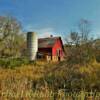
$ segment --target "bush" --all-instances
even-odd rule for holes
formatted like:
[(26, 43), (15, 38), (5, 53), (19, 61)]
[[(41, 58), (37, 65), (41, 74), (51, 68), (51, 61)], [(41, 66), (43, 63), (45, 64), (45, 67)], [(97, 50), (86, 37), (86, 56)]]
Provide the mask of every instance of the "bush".
[(3, 59), (0, 59), (0, 66), (2, 67), (6, 67), (8, 65), (8, 61)]
[(3, 68), (13, 68), (18, 67), (22, 65), (25, 65), (29, 64), (29, 60), (25, 58), (1, 58), (0, 61), (0, 66)]

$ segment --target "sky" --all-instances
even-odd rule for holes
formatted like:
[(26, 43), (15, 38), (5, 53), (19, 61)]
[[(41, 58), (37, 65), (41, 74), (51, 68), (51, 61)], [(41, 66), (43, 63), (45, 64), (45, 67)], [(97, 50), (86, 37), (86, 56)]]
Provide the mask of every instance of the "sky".
[(92, 22), (91, 32), (92, 36), (96, 38), (99, 37), (100, 37), (100, 0), (0, 0), (0, 16), (6, 15), (10, 15), (17, 18), (17, 20), (21, 22), (23, 32), (25, 32), (32, 31), (37, 32), (40, 37), (46, 37), (50, 35), (61, 36), (64, 38), (72, 31), (75, 31), (77, 28), (78, 23), (80, 19), (86, 19)]

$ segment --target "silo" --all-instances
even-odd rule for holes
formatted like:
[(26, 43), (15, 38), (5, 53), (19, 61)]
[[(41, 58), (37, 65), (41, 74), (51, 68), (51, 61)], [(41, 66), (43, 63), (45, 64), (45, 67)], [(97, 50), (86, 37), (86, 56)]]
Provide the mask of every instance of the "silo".
[(36, 60), (37, 53), (38, 49), (38, 38), (36, 33), (34, 32), (28, 32), (27, 35), (27, 47), (29, 60), (32, 61)]

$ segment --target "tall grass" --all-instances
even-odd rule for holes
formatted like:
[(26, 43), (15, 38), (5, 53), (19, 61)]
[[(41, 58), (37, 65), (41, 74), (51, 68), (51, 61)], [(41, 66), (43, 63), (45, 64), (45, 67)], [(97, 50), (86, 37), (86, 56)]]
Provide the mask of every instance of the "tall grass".
[[(47, 63), (39, 61), (37, 62), (35, 62), (35, 64), (22, 65), (21, 67), (17, 67), (13, 69), (8, 69), (0, 68), (0, 100), (12, 100), (10, 99), (17, 100), (54, 100), (61, 100), (65, 98), (67, 98), (64, 100), (74, 100), (72, 94), (74, 93), (68, 90), (67, 92), (67, 88), (71, 86), (68, 82), (67, 79), (72, 76), (72, 74), (76, 76), (77, 74), (76, 73), (84, 75), (87, 75), (87, 83), (91, 85), (90, 83), (92, 83), (92, 87), (95, 83), (98, 84), (99, 84), (99, 76), (97, 78), (97, 75), (100, 75), (100, 64), (96, 63), (96, 62), (92, 64), (87, 66), (76, 67), (75, 66), (74, 71), (63, 62), (59, 64), (53, 63)], [(79, 95), (79, 92), (81, 91), (76, 91), (76, 95)], [(73, 83), (72, 87), (74, 91), (75, 89), (73, 88), (75, 88)], [(88, 78), (90, 78), (90, 79), (88, 83)], [(77, 86), (79, 85), (74, 85)], [(72, 77), (74, 78), (76, 77)], [(75, 79), (71, 79), (73, 80)], [(99, 100), (98, 98), (97, 100)]]

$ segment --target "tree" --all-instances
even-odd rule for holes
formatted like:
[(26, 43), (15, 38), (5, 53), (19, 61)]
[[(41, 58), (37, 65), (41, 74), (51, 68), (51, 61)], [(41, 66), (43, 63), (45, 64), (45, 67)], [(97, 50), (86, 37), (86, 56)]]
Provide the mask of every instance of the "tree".
[(21, 25), (17, 20), (17, 19), (10, 16), (1, 16), (0, 19), (0, 56), (3, 57), (13, 57), (21, 55), (20, 54), (20, 50), (22, 45), (24, 41), (24, 38), (22, 33), (21, 32)]
[(70, 42), (68, 43), (72, 42), (71, 43), (69, 48), (67, 48), (67, 58), (66, 56), (68, 63), (70, 63), (72, 65), (76, 64), (80, 64), (83, 65), (88, 63), (92, 60), (95, 60), (93, 59), (94, 57), (93, 49), (92, 47), (92, 43), (89, 38), (90, 38), (89, 36), (91, 31), (89, 30), (91, 30), (90, 25), (91, 25), (89, 21), (84, 19), (80, 20), (80, 21), (78, 25), (78, 32), (71, 32), (70, 35), (69, 40), (71, 40), (66, 43)]
[(84, 43), (85, 41), (85, 43), (89, 40), (89, 36), (91, 31), (91, 25), (90, 21), (89, 21), (85, 19), (81, 19), (79, 22), (78, 27), (81, 39), (81, 42)]
[(13, 35), (15, 33), (19, 33), (21, 26), (19, 22), (14, 18), (9, 16), (1, 16), (0, 19), (0, 41), (2, 41), (8, 36), (10, 35), (8, 34), (12, 34)]
[(79, 34), (78, 32), (71, 32), (70, 34), (70, 38), (72, 42), (72, 44), (78, 46), (79, 44), (80, 39)]

